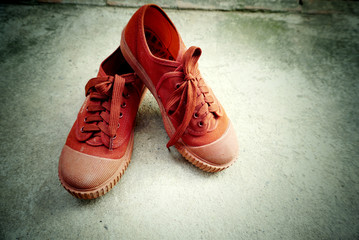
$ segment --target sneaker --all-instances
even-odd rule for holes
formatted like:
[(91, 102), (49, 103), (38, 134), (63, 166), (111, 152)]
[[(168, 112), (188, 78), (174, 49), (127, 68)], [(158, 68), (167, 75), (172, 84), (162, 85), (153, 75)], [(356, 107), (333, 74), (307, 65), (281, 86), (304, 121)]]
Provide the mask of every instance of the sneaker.
[(134, 122), (138, 108), (145, 91), (144, 85), (131, 68), (126, 62), (119, 48), (102, 62), (97, 77), (90, 79), (86, 85), (85, 90), (86, 99), (79, 112), (76, 120), (69, 134), (59, 160), (59, 166), (58, 171), (60, 180), (65, 189), (77, 198), (86, 199), (92, 199), (103, 195), (109, 191), (117, 183), (129, 164), (132, 152), (134, 140)]
[(165, 128), (170, 138), (167, 147), (175, 146), (180, 153), (190, 162), (204, 171), (213, 172), (220, 171), (228, 167), (235, 161), (238, 151), (237, 137), (233, 126), (220, 103), (202, 77), (197, 63), (201, 54), (201, 48), (193, 46), (187, 49), (174, 25), (166, 14), (159, 6), (151, 4), (142, 6), (132, 17), (122, 32), (121, 50), (125, 58), (151, 92), (157, 101), (161, 111)]

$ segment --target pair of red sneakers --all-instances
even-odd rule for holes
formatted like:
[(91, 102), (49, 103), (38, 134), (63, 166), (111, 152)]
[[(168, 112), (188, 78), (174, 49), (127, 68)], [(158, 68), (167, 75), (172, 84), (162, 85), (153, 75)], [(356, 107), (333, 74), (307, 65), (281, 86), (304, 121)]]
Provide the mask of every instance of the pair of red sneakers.
[(59, 160), (59, 177), (62, 184), (70, 193), (79, 198), (88, 199), (96, 198), (106, 193), (117, 183), (129, 164), (133, 147), (134, 137), (134, 122), (139, 105), (148, 88), (156, 99), (160, 108), (165, 128), (170, 138), (167, 147), (175, 146), (182, 156), (199, 168), (208, 172), (215, 172), (220, 171), (228, 167), (235, 161), (238, 150), (238, 144), (234, 129), (223, 108), (203, 79), (199, 71), (197, 62), (201, 54), (201, 49), (197, 47), (186, 48), (174, 25), (162, 9), (155, 5), (144, 5), (132, 17), (123, 31), (120, 47), (105, 60), (101, 64), (97, 77), (89, 80), (85, 88), (86, 99), (69, 134)]

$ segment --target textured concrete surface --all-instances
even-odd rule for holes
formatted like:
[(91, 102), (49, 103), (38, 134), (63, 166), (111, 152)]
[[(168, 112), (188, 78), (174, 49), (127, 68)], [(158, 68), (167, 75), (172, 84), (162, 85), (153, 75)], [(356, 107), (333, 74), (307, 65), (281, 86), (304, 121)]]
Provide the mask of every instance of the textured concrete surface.
[(241, 147), (240, 156), (235, 164), (225, 171), (215, 174), (205, 173), (189, 164), (173, 149), (169, 152), (165, 146), (168, 141), (155, 100), (148, 93), (138, 113), (134, 150), (131, 164), (121, 180), (112, 191), (97, 200), (85, 201), (75, 199), (62, 188), (57, 177), (58, 156), (84, 98), (84, 86), (96, 73), (99, 65), (119, 44), (122, 29), (136, 9), (55, 5), (36, 6), (0, 6), (0, 102), (1, 112), (0, 125), (1, 239), (283, 239), (359, 239), (359, 233), (359, 57), (359, 17), (354, 15), (312, 15), (190, 11), (168, 11), (188, 46), (195, 45), (202, 47), (203, 54), (200, 60), (200, 69), (234, 123)]
[(79, 4), (101, 6), (107, 5), (111, 6), (128, 7), (132, 7), (137, 8), (145, 4), (153, 3), (154, 2), (164, 8), (188, 10), (215, 10), (228, 11), (279, 12), (292, 12), (318, 14), (343, 13), (359, 14), (359, 4), (357, 0), (269, 0), (206, 0), (159, 0), (155, 1), (147, 0), (3, 0), (4, 2), (26, 4), (50, 3), (73, 4)]
[[(231, 11), (235, 10), (244, 11), (254, 11), (277, 12), (289, 12), (319, 13), (340, 12), (351, 13), (355, 12), (358, 13), (358, 7), (359, 3), (354, 1), (332, 0), (254, 0), (221, 0), (223, 1), (215, 0), (159, 0), (155, 3), (167, 8), (189, 9), (208, 10), (214, 10)], [(140, 0), (136, 1), (130, 0), (107, 0), (105, 4), (111, 5), (129, 7), (138, 7), (144, 4), (152, 3), (154, 1), (148, 0)], [(71, 2), (77, 2), (77, 0), (68, 0)], [(46, 1), (54, 1), (52, 0), (43, 0)]]

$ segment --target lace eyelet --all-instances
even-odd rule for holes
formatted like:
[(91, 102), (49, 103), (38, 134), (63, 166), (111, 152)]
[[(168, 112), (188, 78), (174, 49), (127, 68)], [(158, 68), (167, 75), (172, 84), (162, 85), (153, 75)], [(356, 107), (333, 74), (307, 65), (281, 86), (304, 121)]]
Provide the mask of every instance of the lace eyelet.
[(84, 127), (83, 127), (80, 129), (81, 133), (84, 133), (84, 129), (83, 131)]
[(121, 111), (119, 116), (120, 120), (123, 116), (123, 113)]
[(121, 127), (120, 126), (120, 123), (118, 123), (117, 128)]
[(199, 117), (198, 113), (194, 113), (193, 116), (193, 118), (198, 118)]
[(180, 83), (176, 83), (175, 85), (175, 89), (176, 89), (180, 88), (181, 84)]
[(126, 103), (127, 102), (123, 102), (121, 105), (122, 108), (125, 108), (127, 106)]
[(85, 117), (84, 120), (85, 123), (87, 123), (87, 117)]
[(88, 112), (88, 107), (86, 107), (86, 111)]
[(204, 124), (201, 120), (199, 123), (198, 121), (198, 126), (201, 127), (203, 127)]
[(122, 93), (122, 96), (127, 99), (131, 96), (130, 95), (129, 93), (124, 94), (126, 93)]

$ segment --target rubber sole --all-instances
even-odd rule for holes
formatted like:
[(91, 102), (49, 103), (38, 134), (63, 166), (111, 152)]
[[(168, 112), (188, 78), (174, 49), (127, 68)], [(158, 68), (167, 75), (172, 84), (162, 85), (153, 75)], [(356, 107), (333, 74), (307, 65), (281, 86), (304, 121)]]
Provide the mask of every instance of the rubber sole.
[[(141, 79), (145, 85), (150, 91), (155, 98), (159, 106), (161, 113), (165, 129), (168, 135), (171, 136), (175, 133), (175, 129), (172, 123), (167, 115), (164, 107), (161, 101), (158, 97), (156, 89), (151, 80), (142, 66), (133, 55), (127, 44), (125, 40), (124, 31), (122, 32), (120, 48), (123, 55), (127, 62)], [(186, 144), (180, 139), (175, 145), (176, 148), (179, 152), (184, 158), (195, 166), (206, 172), (218, 172), (223, 170), (227, 168), (233, 164), (236, 160), (236, 158), (230, 162), (224, 165), (215, 165), (208, 162), (200, 158), (191, 152)]]
[(133, 148), (134, 140), (134, 131), (132, 131), (128, 146), (124, 155), (121, 159), (118, 159), (118, 161), (122, 161), (122, 163), (116, 171), (107, 181), (100, 185), (94, 188), (88, 189), (78, 189), (71, 186), (66, 183), (62, 177), (60, 168), (59, 166), (58, 173), (59, 179), (63, 187), (72, 195), (77, 198), (82, 199), (94, 199), (104, 195), (112, 189), (118, 182), (124, 173), (128, 166), (130, 162)]

